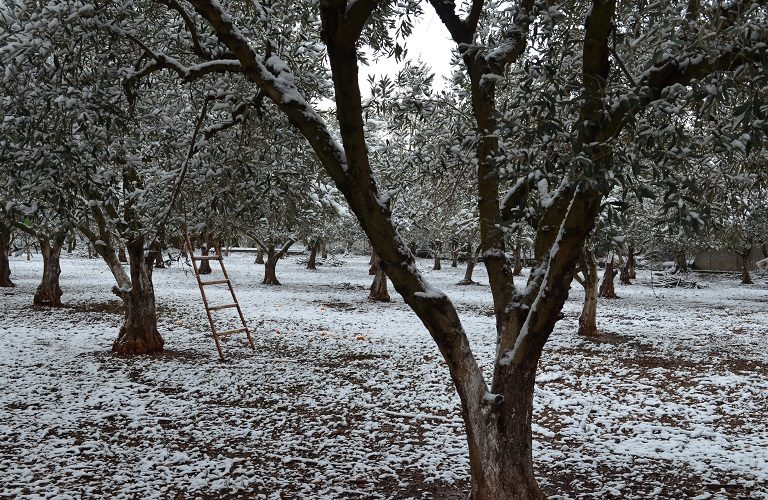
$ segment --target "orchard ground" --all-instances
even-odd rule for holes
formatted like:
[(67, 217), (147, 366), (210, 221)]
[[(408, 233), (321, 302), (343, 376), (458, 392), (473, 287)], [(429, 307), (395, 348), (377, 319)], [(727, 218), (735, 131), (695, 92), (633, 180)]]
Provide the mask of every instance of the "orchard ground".
[[(244, 336), (229, 337), (223, 346), (229, 361), (219, 363), (193, 274), (183, 265), (156, 271), (154, 278), (166, 353), (157, 356), (119, 357), (109, 353), (122, 318), (118, 301), (110, 292), (112, 278), (102, 261), (65, 255), (62, 261), (65, 309), (48, 310), (30, 305), (42, 268), (40, 257), (11, 259), (15, 288), (0, 290), (0, 497), (270, 498), (464, 498), (468, 489), (468, 459), (458, 401), (439, 353), (420, 322), (394, 292), (392, 304), (369, 302), (368, 258), (347, 256), (327, 259), (317, 271), (305, 271), (301, 257), (289, 257), (277, 265), (282, 286), (260, 285), (263, 267), (253, 264), (253, 255), (233, 254), (225, 262), (255, 336), (256, 352), (248, 350)], [(735, 277), (693, 275), (705, 289), (651, 288), (649, 271), (641, 271), (637, 285), (616, 287), (620, 300), (600, 300), (598, 322), (603, 336), (593, 341), (575, 336), (583, 292), (577, 284), (540, 362), (534, 413), (534, 455), (539, 481), (550, 498), (768, 498), (768, 289), (765, 276), (757, 276), (756, 285), (742, 286)], [(489, 289), (482, 264), (476, 270), (477, 286), (457, 286), (463, 267), (432, 271), (425, 259), (419, 263), (429, 281), (447, 292), (457, 305), (478, 356), (490, 369), (495, 340)], [(210, 302), (227, 300), (223, 291)]]

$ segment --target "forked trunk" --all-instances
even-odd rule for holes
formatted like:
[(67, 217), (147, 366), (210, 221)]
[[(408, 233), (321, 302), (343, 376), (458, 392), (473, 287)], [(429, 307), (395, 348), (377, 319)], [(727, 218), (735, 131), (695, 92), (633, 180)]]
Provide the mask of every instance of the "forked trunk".
[(316, 263), (316, 259), (320, 244), (317, 240), (312, 245), (311, 249), (308, 263), (306, 268), (309, 270), (317, 270)]
[(743, 253), (740, 253), (742, 270), (741, 277), (741, 284), (754, 284), (749, 271), (750, 263), (751, 247), (747, 252), (746, 248)]
[(11, 287), (15, 286), (10, 277), (11, 273), (9, 262), (10, 248), (10, 241), (11, 237), (10, 232), (10, 228), (1, 222), (0, 223), (0, 287)]
[(369, 298), (372, 300), (382, 302), (390, 302), (391, 299), (387, 289), (387, 277), (379, 259), (376, 255), (374, 264), (376, 268), (376, 272), (370, 290)]
[(612, 257), (606, 261), (605, 270), (602, 282), (599, 289), (599, 296), (605, 298), (613, 299), (618, 298), (615, 292), (614, 280), (615, 276), (615, 269), (613, 255)]
[(477, 284), (472, 280), (473, 273), (476, 263), (472, 247), (472, 241), (470, 240), (467, 245), (467, 264), (464, 279), (456, 284), (459, 285), (468, 285)]
[(433, 243), (434, 257), (434, 261), (433, 270), (441, 270), (441, 258), (440, 254), (442, 249), (442, 242), (436, 239)]
[(41, 238), (39, 242), (43, 259), (43, 274), (41, 282), (37, 289), (33, 299), (34, 305), (56, 307), (62, 307), (61, 299), (62, 293), (59, 282), (59, 278), (61, 273), (60, 260), (60, 256), (63, 245), (63, 238), (54, 236), (50, 242), (47, 238)]
[(162, 352), (164, 342), (157, 328), (157, 318), (153, 285), (152, 280), (152, 268), (146, 263), (143, 247), (143, 241), (130, 242), (127, 248), (130, 268), (130, 287), (114, 287), (113, 292), (123, 300), (125, 308), (125, 319), (118, 336), (112, 348), (113, 352), (121, 354), (148, 354)]
[(523, 265), (521, 256), (522, 246), (521, 244), (516, 244), (514, 250), (514, 259), (513, 276), (520, 276), (522, 269)]
[(582, 336), (593, 337), (598, 336), (596, 317), (598, 298), (598, 278), (597, 265), (595, 261), (593, 253), (585, 250), (582, 255), (581, 266), (584, 277), (584, 281), (585, 297), (582, 312), (579, 318), (579, 325), (578, 334)]

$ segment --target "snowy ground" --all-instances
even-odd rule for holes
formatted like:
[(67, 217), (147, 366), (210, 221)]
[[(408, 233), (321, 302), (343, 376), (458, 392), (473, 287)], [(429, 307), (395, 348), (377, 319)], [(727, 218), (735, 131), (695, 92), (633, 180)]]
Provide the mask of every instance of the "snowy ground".
[[(367, 258), (345, 256), (310, 273), (292, 256), (277, 266), (283, 287), (261, 286), (262, 266), (252, 265), (252, 255), (229, 256), (226, 263), (247, 317), (255, 328), (256, 354), (248, 350), (243, 336), (229, 338), (224, 348), (231, 361), (219, 363), (208, 329), (194, 277), (180, 266), (154, 273), (166, 353), (156, 357), (120, 358), (108, 353), (121, 319), (106, 266), (98, 260), (64, 257), (62, 281), (67, 309), (39, 310), (29, 304), (41, 270), (41, 261), (11, 260), (16, 289), (0, 289), (0, 497), (357, 498), (462, 498), (467, 492), (468, 463), (458, 405), (444, 366), (426, 332), (398, 297), (391, 305), (368, 302)], [(534, 423), (537, 476), (551, 498), (768, 498), (768, 287), (762, 277), (755, 286), (744, 286), (727, 277), (696, 277), (709, 286), (700, 290), (650, 288), (645, 273), (636, 286), (616, 286), (621, 300), (600, 301), (599, 327), (607, 334), (596, 342), (574, 335), (583, 292), (576, 286), (540, 366)], [(487, 364), (492, 351), (493, 327), (486, 276), (481, 265), (475, 275), (485, 286), (457, 287), (463, 268), (425, 271), (428, 279), (448, 292), (457, 305), (480, 358)]]

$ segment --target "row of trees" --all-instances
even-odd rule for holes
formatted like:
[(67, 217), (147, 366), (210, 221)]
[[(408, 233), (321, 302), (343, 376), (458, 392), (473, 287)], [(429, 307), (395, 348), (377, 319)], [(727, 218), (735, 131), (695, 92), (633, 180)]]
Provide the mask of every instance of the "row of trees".
[[(586, 320), (596, 282), (595, 255), (624, 247), (629, 264), (649, 227), (668, 242), (689, 238), (705, 227), (743, 251), (764, 241), (764, 155), (767, 18), (765, 1), (639, 3), (610, 0), (550, 2), (325, 0), (230, 3), (226, 8), (214, 0), (149, 0), (95, 5), (75, 1), (32, 8), (25, 2), (6, 2), (0, 13), (4, 120), (0, 137), (0, 166), (4, 179), (0, 253), (6, 252), (8, 227), (31, 233), (57, 257), (65, 232), (75, 230), (87, 238), (112, 271), (127, 314), (114, 350), (127, 353), (153, 352), (163, 348), (155, 313), (151, 263), (174, 233), (210, 233), (221, 239), (249, 236), (275, 261), (277, 241), (328, 239), (330, 231), (346, 231), (353, 216), (373, 247), (380, 276), (384, 273), (434, 338), (461, 401), (469, 449), (473, 498), (542, 498), (533, 467), (531, 425), (535, 370), (578, 272), (588, 291), (582, 333), (594, 333)], [(452, 301), (422, 277), (405, 235), (451, 242), (452, 250), (475, 241), (489, 277), (496, 327), (494, 358), (478, 360)], [(433, 92), (429, 72), (419, 64), (406, 64), (396, 80), (374, 81), (370, 99), (361, 97), (359, 71), (369, 55), (402, 54), (403, 39), (428, 3), (451, 34), (455, 67), (448, 91)], [(516, 286), (513, 254), (529, 243), (533, 265), (525, 287)], [(120, 244), (126, 246), (129, 266), (127, 273), (117, 257)], [(0, 258), (0, 280), (8, 265)]]

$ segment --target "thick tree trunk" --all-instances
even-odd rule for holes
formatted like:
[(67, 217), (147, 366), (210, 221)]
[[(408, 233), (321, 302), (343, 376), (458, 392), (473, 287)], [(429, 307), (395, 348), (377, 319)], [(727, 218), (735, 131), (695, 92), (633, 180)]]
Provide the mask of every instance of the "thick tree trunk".
[(523, 265), (521, 256), (522, 250), (522, 245), (518, 243), (515, 245), (514, 252), (514, 259), (513, 276), (520, 276), (522, 269)]
[(262, 284), (275, 285), (281, 285), (276, 276), (276, 267), (277, 263), (287, 252), (290, 247), (296, 240), (291, 239), (285, 244), (282, 249), (278, 251), (276, 250), (274, 241), (270, 238), (266, 244), (266, 249), (267, 259), (265, 263), (265, 275)]
[(532, 451), (532, 432), (531, 427), (534, 387), (537, 357), (521, 364), (510, 367), (503, 377), (508, 383), (498, 384), (504, 391), (489, 393), (478, 403), (463, 402), (471, 408), (464, 410), (470, 459), (471, 481), (471, 499), (476, 500), (544, 499), (534, 475)]
[(254, 263), (257, 264), (263, 264), (265, 263), (264, 258), (264, 251), (259, 247), (257, 250), (256, 257)]
[(320, 245), (319, 241), (315, 241), (312, 245), (311, 249), (308, 263), (306, 268), (309, 270), (317, 270), (316, 263), (316, 259), (317, 255)]
[(54, 236), (50, 242), (47, 238), (39, 238), (39, 242), (43, 259), (43, 274), (41, 282), (37, 289), (33, 299), (33, 304), (39, 306), (62, 307), (61, 299), (62, 291), (60, 287), (59, 278), (61, 273), (60, 260), (60, 256), (64, 241), (63, 237)]
[(584, 250), (580, 267), (581, 267), (584, 277), (584, 281), (585, 297), (582, 312), (579, 318), (579, 325), (578, 334), (583, 336), (592, 337), (598, 336), (597, 323), (596, 318), (598, 298), (598, 276), (597, 265), (592, 252)]
[(750, 263), (750, 257), (752, 250), (751, 248), (747, 249), (745, 247), (744, 252), (740, 253), (742, 269), (741, 278), (741, 284), (754, 284), (749, 271)]
[(615, 292), (614, 280), (615, 274), (614, 259), (612, 254), (606, 262), (605, 269), (602, 282), (599, 289), (599, 296), (605, 298), (613, 299), (618, 298)]
[(15, 286), (11, 279), (11, 273), (9, 261), (11, 236), (10, 232), (10, 228), (1, 222), (0, 223), (0, 287), (13, 287)]
[(162, 352), (164, 342), (157, 329), (157, 319), (154, 290), (152, 280), (152, 268), (146, 263), (143, 247), (143, 241), (139, 240), (128, 244), (128, 253), (130, 269), (130, 287), (114, 287), (113, 292), (123, 300), (125, 308), (125, 319), (118, 336), (112, 348), (113, 352), (121, 354), (146, 354)]
[(467, 246), (467, 264), (464, 279), (456, 284), (459, 285), (470, 285), (477, 283), (472, 280), (473, 273), (476, 263), (472, 246), (472, 242), (473, 241), (469, 240)]
[(370, 290), (369, 298), (372, 300), (382, 302), (390, 302), (391, 299), (387, 289), (387, 277), (378, 257), (374, 253), (375, 259), (374, 265), (376, 268), (376, 272)]
[(433, 240), (434, 261), (433, 270), (441, 270), (441, 256), (440, 256), (442, 248), (442, 241), (438, 240)]

